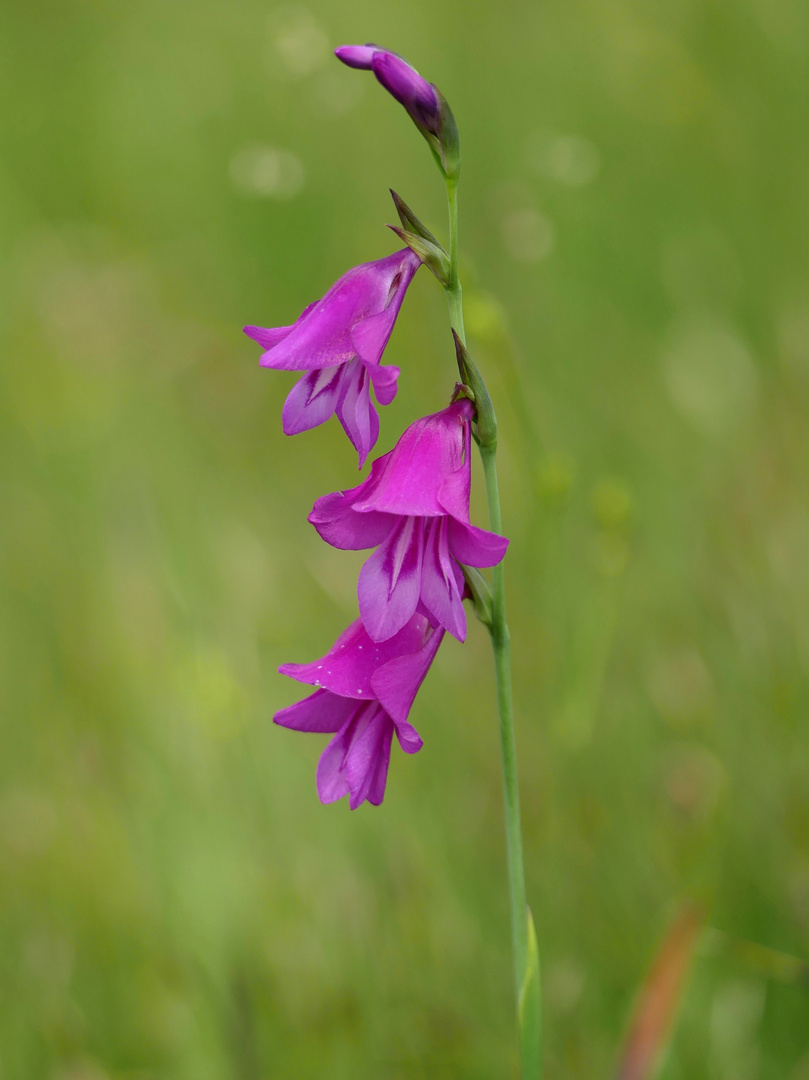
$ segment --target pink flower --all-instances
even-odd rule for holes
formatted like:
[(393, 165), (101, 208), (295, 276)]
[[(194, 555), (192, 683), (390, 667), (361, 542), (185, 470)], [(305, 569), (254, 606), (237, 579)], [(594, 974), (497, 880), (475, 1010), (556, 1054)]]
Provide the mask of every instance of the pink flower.
[(329, 290), (322, 299), (308, 306), (293, 325), (269, 329), (248, 325), (243, 331), (265, 349), (260, 361), (262, 366), (283, 370), (307, 371), (286, 398), (282, 415), (284, 432), (290, 436), (310, 429), (326, 421), (335, 412), (359, 456), (360, 469), (378, 437), (379, 419), (369, 394), (372, 383), (380, 405), (390, 404), (396, 394), (399, 369), (394, 366), (381, 366), (380, 361), (391, 334), (405, 294), (421, 261), (409, 248), (348, 271)]
[(466, 634), (466, 619), (462, 601), (464, 582), (461, 566), (489, 567), (503, 559), (509, 540), (469, 524), (469, 507), (471, 476), (470, 446), (473, 409), (471, 401), (462, 398), (444, 410), (415, 422), (406, 430), (393, 450), (373, 463), (370, 476), (356, 488), (318, 498), (309, 519), (324, 540), (340, 549), (378, 548), (361, 569), (358, 585), (360, 614), (371, 639), (381, 643), (397, 633), (418, 610), (463, 642)]
[(335, 733), (320, 759), (317, 770), (317, 788), (320, 801), (328, 804), (348, 794), (352, 811), (365, 800), (379, 806), (384, 796), (394, 729), (402, 749), (411, 755), (422, 748), (422, 740), (408, 719), (412, 703), (442, 640), (443, 630), (433, 628), (425, 617), (415, 614), (397, 633), (382, 644), (371, 640), (359, 619), (350, 626), (323, 658), (307, 665), (285, 664), (278, 671), (295, 679), (318, 687), (314, 694), (274, 715), (274, 722), (299, 731)]

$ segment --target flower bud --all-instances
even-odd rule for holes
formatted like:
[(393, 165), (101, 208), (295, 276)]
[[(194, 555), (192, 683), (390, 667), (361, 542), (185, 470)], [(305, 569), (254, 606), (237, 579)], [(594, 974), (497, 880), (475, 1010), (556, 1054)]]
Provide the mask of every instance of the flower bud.
[(475, 418), (478, 442), (482, 448), (495, 448), (497, 443), (497, 422), (492, 403), (483, 379), (468, 351), (453, 327), (452, 331), (454, 340), (459, 371), (463, 384), (470, 389), (474, 396)]
[(432, 242), (416, 234), (395, 226), (387, 226), (418, 256), (423, 264), (427, 266), (445, 288), (449, 282), (450, 272), (450, 263), (448, 255), (444, 249), (437, 241)]
[(414, 233), (440, 248), (440, 243), (434, 235), (418, 218), (412, 210), (393, 189), (389, 189), (402, 225), (405, 230)]
[(335, 48), (335, 56), (349, 67), (364, 70), (372, 70), (378, 81), (406, 110), (430, 146), (440, 167), (447, 177), (454, 178), (459, 175), (460, 157), (458, 133), (452, 112), (443, 96), (434, 85), (427, 82), (409, 63), (396, 53), (368, 44)]
[(476, 617), (482, 624), (491, 629), (493, 622), (493, 601), (491, 588), (485, 577), (477, 568), (469, 566), (462, 566), (462, 570), (466, 584), (468, 596), (473, 602)]
[(434, 135), (439, 136), (440, 103), (436, 89), (424, 79), (402, 58), (395, 53), (383, 50), (377, 50), (372, 59), (372, 69), (378, 81), (397, 100), (404, 106), (418, 127)]

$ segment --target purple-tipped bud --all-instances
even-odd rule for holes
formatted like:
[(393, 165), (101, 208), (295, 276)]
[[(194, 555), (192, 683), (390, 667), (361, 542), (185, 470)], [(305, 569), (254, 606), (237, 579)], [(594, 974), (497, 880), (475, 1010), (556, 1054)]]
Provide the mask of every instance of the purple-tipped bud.
[(377, 49), (375, 45), (353, 46), (339, 46), (335, 51), (335, 56), (348, 66), (356, 69), (371, 70), (373, 57)]
[(403, 105), (419, 128), (438, 137), (440, 129), (440, 101), (436, 89), (430, 84), (410, 65), (396, 53), (369, 44), (362, 46), (340, 46), (335, 51), (335, 56), (351, 68), (373, 71), (381, 85), (398, 101)]
[(457, 176), (459, 166), (457, 129), (450, 108), (436, 87), (425, 80), (409, 63), (396, 53), (369, 44), (362, 46), (340, 46), (335, 51), (335, 56), (349, 67), (372, 71), (380, 83), (406, 110), (441, 160), (442, 167), (448, 176)]
[(436, 89), (422, 77), (404, 60), (396, 54), (383, 50), (378, 50), (373, 53), (372, 69), (378, 81), (390, 94), (404, 106), (416, 124), (437, 137), (440, 133), (440, 103)]

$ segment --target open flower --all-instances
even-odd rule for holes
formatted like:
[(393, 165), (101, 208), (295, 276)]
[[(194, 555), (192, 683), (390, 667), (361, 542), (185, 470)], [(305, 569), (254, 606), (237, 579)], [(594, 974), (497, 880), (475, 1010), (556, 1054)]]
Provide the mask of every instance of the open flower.
[(373, 463), (370, 476), (358, 487), (318, 498), (309, 519), (323, 538), (334, 547), (351, 550), (378, 547), (359, 572), (358, 593), (361, 618), (372, 640), (382, 643), (399, 631), (418, 610), (461, 640), (466, 638), (466, 619), (462, 601), (464, 581), (460, 564), (478, 567), (494, 566), (504, 557), (509, 540), (469, 524), (469, 508), (471, 477), (470, 445), (473, 408), (471, 401), (462, 398), (442, 411), (419, 420), (406, 430), (393, 450)]
[(350, 626), (323, 658), (307, 665), (285, 664), (278, 671), (295, 679), (318, 687), (314, 694), (274, 715), (274, 721), (279, 725), (301, 731), (336, 734), (320, 757), (317, 772), (317, 788), (320, 801), (328, 804), (348, 794), (352, 811), (366, 800), (377, 806), (383, 801), (394, 729), (402, 749), (411, 755), (422, 748), (422, 740), (408, 720), (410, 708), (443, 637), (443, 630), (434, 628), (425, 617), (415, 614), (397, 634), (381, 644), (371, 640), (359, 619)]
[(429, 83), (406, 61), (396, 53), (370, 45), (339, 46), (334, 55), (349, 67), (366, 70), (372, 70), (380, 84), (404, 107), (419, 128), (435, 136), (440, 136), (441, 112), (440, 99), (435, 87)]
[(399, 370), (396, 366), (381, 366), (380, 361), (391, 334), (406, 291), (421, 261), (409, 248), (347, 271), (322, 298), (305, 309), (294, 325), (269, 329), (248, 325), (243, 331), (265, 349), (260, 361), (262, 366), (283, 370), (307, 371), (286, 398), (282, 415), (284, 432), (290, 436), (320, 425), (335, 412), (358, 454), (360, 469), (378, 437), (379, 419), (369, 393), (372, 383), (379, 403), (387, 406), (395, 397)]

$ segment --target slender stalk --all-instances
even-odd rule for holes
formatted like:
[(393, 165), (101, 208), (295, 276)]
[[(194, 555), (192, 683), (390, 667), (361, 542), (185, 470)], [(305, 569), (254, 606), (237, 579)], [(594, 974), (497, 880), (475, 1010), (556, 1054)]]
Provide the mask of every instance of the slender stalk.
[[(541, 1013), (536, 942), (526, 898), (512, 692), (510, 636), (506, 620), (505, 599), (505, 569), (503, 561), (493, 569), (491, 638), (494, 656), (503, 771), (514, 977), (520, 1035), (523, 1080), (538, 1080), (541, 1076)], [(450, 279), (446, 287), (451, 324), (465, 346), (462, 291), (458, 275), (458, 225), (457, 180), (447, 179), (450, 233)], [(502, 534), (502, 521), (496, 460), (496, 443), (480, 447), (485, 481), (491, 531)]]
[(446, 289), (450, 313), (450, 324), (456, 331), (462, 343), (466, 345), (463, 315), (463, 307), (462, 290), (458, 273), (458, 224), (457, 179), (448, 179), (446, 181), (449, 210), (449, 229), (450, 233), (449, 242), (450, 276)]

